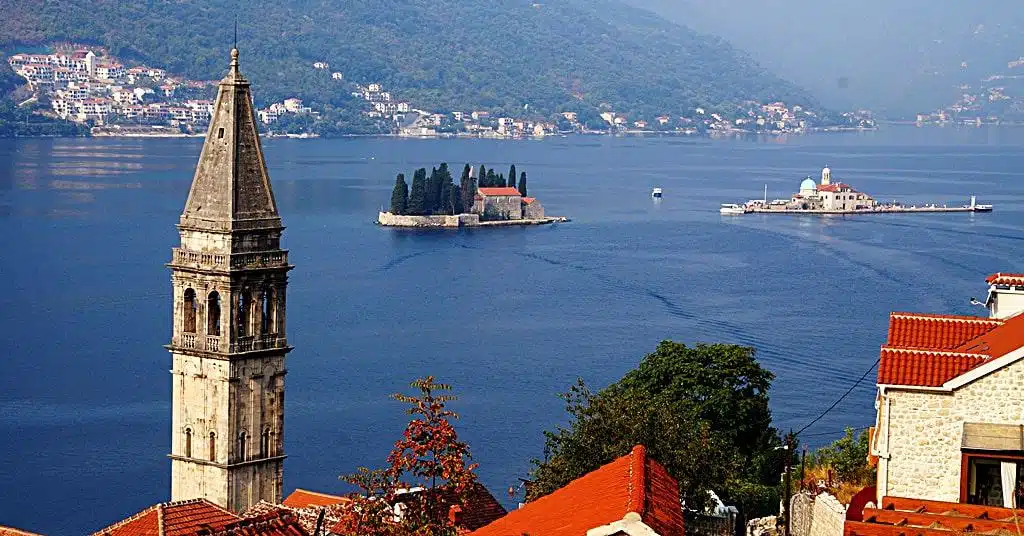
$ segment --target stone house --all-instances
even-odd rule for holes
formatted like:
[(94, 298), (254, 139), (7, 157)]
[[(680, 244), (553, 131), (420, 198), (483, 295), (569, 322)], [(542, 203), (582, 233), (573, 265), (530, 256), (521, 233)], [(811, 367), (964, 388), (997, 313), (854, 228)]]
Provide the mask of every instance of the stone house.
[(472, 212), (480, 215), (482, 220), (518, 220), (523, 218), (522, 197), (516, 188), (508, 187), (485, 187), (478, 189), (477, 194), (474, 198)]
[(544, 209), (540, 202), (536, 198), (530, 197), (522, 197), (522, 203), (523, 219), (541, 219), (545, 217)]
[(918, 499), (1011, 508), (1019, 506), (1024, 490), (1024, 331), (1024, 280), (1024, 274), (994, 274), (987, 279), (989, 317), (894, 313), (890, 317), (888, 339), (881, 352), (878, 375), (877, 418), (871, 441), (871, 455), (877, 457), (877, 504), (882, 504), (884, 497), (910, 497)]

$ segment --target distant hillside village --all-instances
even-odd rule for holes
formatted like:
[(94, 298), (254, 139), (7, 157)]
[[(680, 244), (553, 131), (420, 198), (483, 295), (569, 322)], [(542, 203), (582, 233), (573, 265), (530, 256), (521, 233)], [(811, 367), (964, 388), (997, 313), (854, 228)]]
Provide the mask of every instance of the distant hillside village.
[[(332, 71), (327, 61), (315, 61), (308, 69), (324, 72), (350, 100), (351, 110), (322, 105), (308, 105), (298, 96), (263, 104), (256, 111), (264, 133), (305, 136), (358, 134), (393, 135), (407, 137), (435, 137), (452, 136), (502, 138), (540, 137), (571, 133), (668, 133), (692, 135), (727, 135), (757, 133), (794, 133), (841, 128), (875, 128), (869, 111), (850, 112), (831, 119), (800, 106), (781, 102), (763, 103), (748, 100), (729, 112), (698, 107), (684, 115), (665, 113), (646, 118), (617, 112), (611, 104), (601, 104), (598, 109), (566, 111), (542, 118), (525, 106), (520, 117), (498, 115), (489, 110), (426, 110), (400, 98), (376, 81), (364, 84), (347, 81), (343, 72)], [(103, 48), (61, 43), (49, 53), (16, 53), (6, 59), (13, 71), (27, 82), (18, 100), (21, 107), (33, 107), (44, 116), (93, 127), (93, 134), (120, 135), (201, 134), (209, 123), (216, 81), (190, 80), (144, 64), (129, 66)]]

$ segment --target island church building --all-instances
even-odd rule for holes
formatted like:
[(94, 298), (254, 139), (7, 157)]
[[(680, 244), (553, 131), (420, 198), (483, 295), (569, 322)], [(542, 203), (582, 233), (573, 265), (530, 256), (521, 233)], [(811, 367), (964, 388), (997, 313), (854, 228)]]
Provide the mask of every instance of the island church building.
[(211, 121), (185, 207), (178, 224), (181, 245), (173, 250), (170, 264), (174, 306), (172, 341), (167, 347), (172, 355), (171, 501), (203, 498), (238, 514), (262, 500), (280, 504), (282, 496), (285, 355), (290, 351), (285, 330), (288, 256), (280, 243), (283, 227), (270, 184), (253, 111), (250, 83), (239, 73), (237, 50), (233, 49), (228, 75), (220, 81)]
[(822, 168), (820, 184), (816, 183), (812, 178), (808, 177), (801, 183), (799, 192), (792, 196), (787, 208), (799, 210), (825, 210), (829, 211), (870, 210), (876, 206), (876, 201), (870, 195), (857, 191), (848, 184), (840, 182), (832, 183), (830, 167)]

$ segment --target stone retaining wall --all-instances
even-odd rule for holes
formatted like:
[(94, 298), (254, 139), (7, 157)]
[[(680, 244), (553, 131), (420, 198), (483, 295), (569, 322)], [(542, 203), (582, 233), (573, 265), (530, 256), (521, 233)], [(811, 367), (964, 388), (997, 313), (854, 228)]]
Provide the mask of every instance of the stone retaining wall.
[(413, 227), (452, 228), (463, 226), (479, 225), (479, 216), (475, 214), (443, 215), (418, 216), (404, 215), (396, 215), (389, 212), (380, 212), (378, 216), (378, 224), (386, 226)]
[(790, 507), (790, 532), (792, 536), (843, 536), (846, 508), (834, 497), (826, 493), (813, 497), (808, 492), (801, 492), (792, 497)]

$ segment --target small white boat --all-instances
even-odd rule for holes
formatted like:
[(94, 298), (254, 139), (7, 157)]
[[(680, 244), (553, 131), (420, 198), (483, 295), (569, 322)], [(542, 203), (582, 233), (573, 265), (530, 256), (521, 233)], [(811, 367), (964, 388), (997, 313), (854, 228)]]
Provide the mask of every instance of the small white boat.
[(663, 193), (662, 188), (655, 187), (652, 191), (651, 196), (656, 199), (661, 198)]
[(745, 209), (741, 206), (737, 204), (721, 204), (720, 210), (720, 214), (725, 215), (741, 215), (745, 213)]

